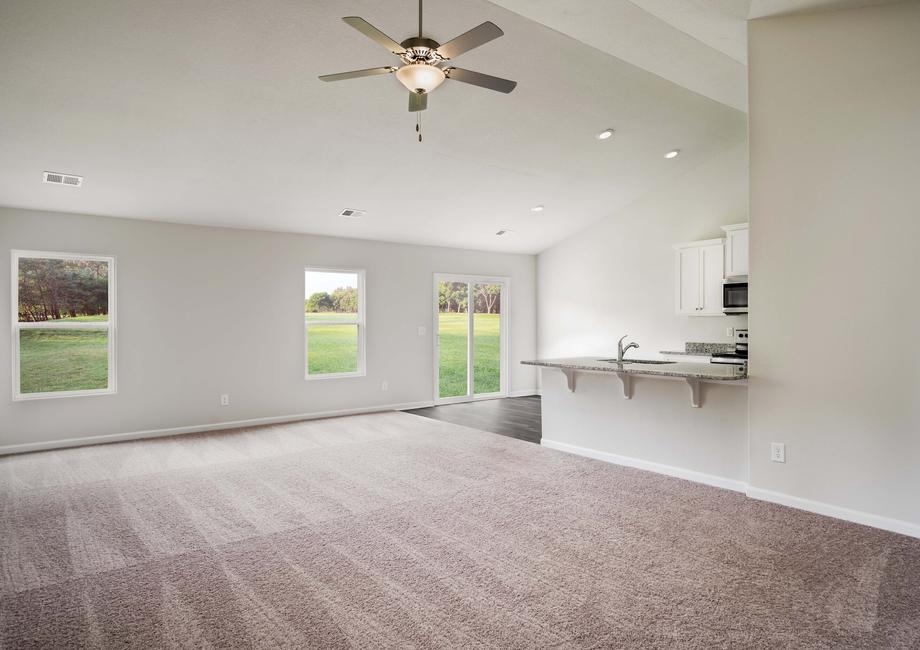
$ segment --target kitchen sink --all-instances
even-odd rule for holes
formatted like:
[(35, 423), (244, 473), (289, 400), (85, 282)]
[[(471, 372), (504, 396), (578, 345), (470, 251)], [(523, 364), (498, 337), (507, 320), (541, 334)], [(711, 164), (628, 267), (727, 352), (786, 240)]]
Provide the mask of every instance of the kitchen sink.
[[(628, 359), (622, 360), (622, 364), (649, 364), (653, 365), (668, 364), (676, 363), (675, 361), (661, 360), (650, 360)], [(600, 359), (600, 361), (612, 363), (621, 363), (617, 359), (614, 358), (610, 359)]]

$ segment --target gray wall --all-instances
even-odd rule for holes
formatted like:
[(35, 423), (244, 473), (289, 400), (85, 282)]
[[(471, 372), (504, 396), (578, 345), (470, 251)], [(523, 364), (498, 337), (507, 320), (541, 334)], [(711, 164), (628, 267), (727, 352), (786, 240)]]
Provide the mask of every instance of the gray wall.
[[(114, 395), (11, 402), (11, 372), (0, 372), (0, 446), (298, 414), (430, 401), (433, 395), (432, 286), (434, 272), (498, 275), (511, 277), (510, 391), (527, 391), (537, 386), (535, 371), (518, 363), (535, 355), (535, 257), (302, 235), (200, 227), (153, 222), (0, 208), (0, 251), (7, 261), (0, 265), (0, 340), (10, 341), (10, 248), (117, 255), (118, 394)], [(367, 377), (304, 381), (303, 270), (306, 265), (366, 268)], [(0, 368), (10, 369), (10, 345), (0, 345)], [(231, 406), (219, 407), (220, 393), (231, 394)], [(418, 325), (427, 327), (426, 337), (418, 337)], [(383, 379), (390, 385), (387, 393), (379, 389)]]
[[(751, 203), (751, 278), (750, 479), (752, 487), (907, 522), (920, 523), (920, 347), (918, 343), (920, 259), (920, 193), (920, 3), (904, 3), (878, 7), (749, 22)], [(787, 443), (787, 464), (769, 462), (770, 441)]]

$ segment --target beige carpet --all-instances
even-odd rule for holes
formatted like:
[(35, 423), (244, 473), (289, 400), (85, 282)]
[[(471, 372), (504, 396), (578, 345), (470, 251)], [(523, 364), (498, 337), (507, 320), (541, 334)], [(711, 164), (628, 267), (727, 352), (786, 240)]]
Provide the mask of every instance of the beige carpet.
[(920, 541), (752, 500), (738, 494), (552, 451), (527, 443), (403, 413), (389, 413), (125, 443), (0, 458), (0, 644), (5, 648), (161, 647), (422, 648), (920, 648)]

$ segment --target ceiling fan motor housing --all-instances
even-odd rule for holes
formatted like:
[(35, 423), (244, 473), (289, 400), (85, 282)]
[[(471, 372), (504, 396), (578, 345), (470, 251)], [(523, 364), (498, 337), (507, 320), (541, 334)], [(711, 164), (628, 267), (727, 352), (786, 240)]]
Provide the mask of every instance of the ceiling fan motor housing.
[(433, 65), (445, 59), (436, 51), (440, 44), (431, 39), (420, 37), (412, 37), (407, 39), (400, 44), (406, 51), (400, 56), (406, 64), (417, 63), (425, 63)]

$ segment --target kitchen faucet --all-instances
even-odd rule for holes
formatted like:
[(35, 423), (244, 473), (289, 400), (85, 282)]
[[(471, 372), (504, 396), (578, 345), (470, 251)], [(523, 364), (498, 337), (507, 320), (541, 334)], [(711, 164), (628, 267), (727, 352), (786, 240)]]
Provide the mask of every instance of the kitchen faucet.
[(638, 343), (632, 342), (624, 347), (622, 342), (628, 337), (628, 333), (620, 339), (618, 343), (618, 353), (617, 362), (622, 363), (624, 359), (624, 355), (629, 349), (634, 348), (638, 349), (640, 347)]

